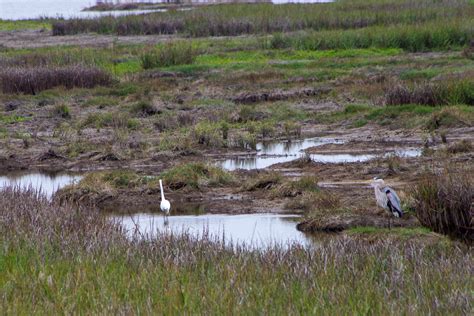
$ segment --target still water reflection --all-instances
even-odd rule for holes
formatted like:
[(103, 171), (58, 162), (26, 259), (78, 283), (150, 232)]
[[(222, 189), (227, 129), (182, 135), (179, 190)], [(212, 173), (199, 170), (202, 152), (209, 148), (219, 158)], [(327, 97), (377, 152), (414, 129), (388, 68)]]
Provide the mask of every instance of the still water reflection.
[[(234, 157), (218, 162), (218, 165), (227, 170), (245, 169), (247, 170), (258, 169), (262, 169), (278, 163), (285, 163), (295, 160), (304, 156), (304, 150), (313, 147), (321, 146), (325, 144), (343, 144), (342, 140), (327, 138), (309, 138), (302, 140), (282, 141), (263, 143), (257, 143), (257, 154), (251, 155)], [(376, 154), (345, 154), (347, 153), (310, 154), (309, 156), (314, 162), (329, 163), (350, 163), (367, 161), (379, 157), (386, 157), (392, 155), (403, 157), (417, 157), (421, 155), (421, 150), (416, 148), (405, 148), (384, 153)]]
[(0, 19), (10, 20), (33, 19), (44, 17), (49, 17), (54, 18), (58, 17), (67, 18), (77, 17), (84, 18), (92, 18), (104, 15), (116, 15), (136, 14), (149, 12), (151, 11), (117, 11), (95, 12), (83, 12), (82, 10), (95, 4), (95, 1), (87, 0), (0, 0)]
[(286, 246), (296, 244), (307, 246), (312, 244), (311, 239), (303, 233), (297, 230), (296, 226), (299, 215), (270, 214), (272, 213), (260, 214), (228, 215), (222, 214), (184, 215), (168, 216), (166, 220), (161, 214), (142, 214), (125, 215), (121, 216), (110, 216), (115, 221), (117, 221), (123, 225), (129, 235), (137, 234), (146, 237), (150, 237), (159, 233), (170, 233), (177, 234), (188, 233), (197, 237), (208, 236), (223, 239), (227, 245), (235, 244), (244, 245), (251, 248), (265, 248), (274, 245)]
[(0, 176), (0, 190), (6, 187), (11, 186), (15, 187), (28, 188), (30, 187), (35, 190), (40, 191), (44, 194), (49, 198), (58, 190), (62, 188), (67, 185), (79, 182), (83, 177), (78, 175), (62, 174), (52, 174), (50, 175), (42, 173), (10, 173), (4, 176)]
[(277, 163), (289, 162), (299, 158), (303, 155), (302, 151), (311, 147), (320, 146), (326, 144), (340, 144), (344, 143), (340, 140), (328, 138), (309, 138), (301, 140), (281, 141), (263, 142), (257, 144), (257, 154), (251, 156), (233, 157), (218, 163), (221, 167), (227, 170), (246, 169), (246, 170), (257, 169), (262, 169)]

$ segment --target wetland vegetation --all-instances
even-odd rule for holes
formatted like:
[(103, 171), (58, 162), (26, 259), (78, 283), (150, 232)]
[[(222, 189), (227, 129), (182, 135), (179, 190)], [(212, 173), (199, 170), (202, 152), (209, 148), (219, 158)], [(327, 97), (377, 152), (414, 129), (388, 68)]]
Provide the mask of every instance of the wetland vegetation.
[[(269, 3), (208, 5), (132, 16), (11, 21), (0, 20), (0, 171), (6, 180), (0, 186), (0, 303), (5, 313), (174, 313), (403, 314), (469, 314), (472, 310), (472, 273), (474, 146), (474, 6), (472, 1), (340, 0), (332, 3), (274, 5)], [(225, 242), (223, 236), (163, 231), (148, 236), (137, 223), (132, 231), (109, 219), (118, 214), (156, 213), (160, 202), (159, 178), (164, 180), (166, 194), (178, 216), (187, 214), (185, 204), (199, 205), (200, 212), (215, 214), (289, 214), (302, 216), (297, 228), (313, 241), (310, 246), (296, 243), (259, 249)], [(9, 175), (20, 170), (24, 174), (40, 172), (76, 172), (76, 184), (61, 180), (61, 185), (44, 196), (31, 189), (9, 187)], [(381, 176), (398, 191), (407, 216), (393, 220), (376, 205), (368, 180)]]

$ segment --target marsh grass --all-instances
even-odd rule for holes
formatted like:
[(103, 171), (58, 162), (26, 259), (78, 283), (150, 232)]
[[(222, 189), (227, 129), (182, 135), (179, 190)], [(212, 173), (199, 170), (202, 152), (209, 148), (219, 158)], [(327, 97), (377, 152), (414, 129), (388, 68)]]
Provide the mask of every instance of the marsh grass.
[(179, 41), (172, 41), (152, 49), (149, 49), (142, 54), (140, 59), (141, 61), (141, 65), (143, 69), (150, 69), (160, 67), (167, 67), (172, 66), (185, 65), (194, 63), (198, 54), (197, 50), (193, 46), (191, 42)]
[(339, 196), (327, 190), (313, 190), (311, 191), (304, 192), (296, 198), (288, 201), (284, 204), (286, 209), (295, 210), (301, 210), (307, 212), (312, 212), (312, 214), (316, 214), (319, 216), (324, 216), (329, 214), (327, 213), (332, 213), (341, 207), (341, 201)]
[(272, 192), (272, 196), (277, 197), (295, 197), (305, 193), (306, 192), (315, 192), (319, 191), (318, 180), (317, 176), (303, 176), (297, 180), (291, 181), (287, 181), (276, 187)]
[(460, 153), (466, 153), (470, 152), (474, 150), (474, 146), (473, 146), (472, 142), (466, 139), (464, 139), (460, 141), (450, 145), (446, 148), (448, 150), (446, 151), (453, 154)]
[(73, 19), (52, 23), (53, 35), (64, 35), (91, 32), (125, 35), (147, 34), (182, 34), (195, 37), (218, 36), (233, 36), (247, 34), (285, 32), (307, 29), (318, 30), (342, 30), (352, 28), (361, 28), (378, 25), (415, 24), (425, 23), (432, 21), (458, 20), (469, 17), (473, 9), (465, 0), (445, 1), (441, 2), (430, 0), (419, 1), (415, 3), (407, 0), (375, 1), (340, 1), (328, 4), (306, 5), (238, 4), (199, 7), (188, 11), (173, 11), (155, 14), (120, 17), (104, 17), (96, 19)]
[(0, 303), (5, 314), (40, 314), (153, 313), (160, 311), (168, 313), (237, 314), (251, 314), (261, 312), (272, 314), (292, 314), (296, 311), (307, 314), (362, 314), (370, 312), (378, 314), (468, 314), (472, 309), (470, 272), (473, 251), (445, 243), (432, 245), (420, 243), (410, 239), (400, 243), (385, 238), (371, 243), (359, 240), (342, 238), (320, 243), (316, 250), (297, 245), (275, 246), (257, 251), (239, 245), (227, 246), (219, 238), (208, 235), (198, 238), (188, 234), (159, 234), (153, 238), (130, 232), (132, 237), (126, 238), (122, 228), (94, 210), (73, 208), (67, 205), (60, 206), (33, 192), (8, 188), (0, 193), (0, 231), (2, 235), (0, 251), (1, 274)]
[(68, 66), (66, 67), (45, 67), (23, 68), (6, 68), (0, 72), (0, 86), (3, 93), (16, 94), (22, 93), (35, 95), (41, 91), (57, 87), (63, 87), (67, 89), (71, 89), (76, 87), (81, 88), (92, 88), (101, 85), (106, 86), (112, 84), (112, 78), (108, 73), (96, 68), (80, 66)]
[(443, 128), (472, 126), (474, 119), (474, 110), (472, 106), (462, 105), (437, 107), (433, 106), (409, 104), (404, 105), (375, 107), (364, 105), (348, 105), (342, 110), (327, 114), (318, 115), (318, 119), (323, 122), (335, 122), (345, 120), (349, 120), (355, 122), (360, 120), (385, 126), (410, 127), (408, 128), (418, 127), (432, 131)]
[(163, 178), (166, 186), (173, 190), (187, 189), (192, 190), (198, 190), (206, 186), (220, 186), (232, 183), (234, 179), (232, 175), (221, 168), (200, 162), (193, 163), (184, 163), (170, 169), (162, 173), (161, 177)]
[(474, 190), (474, 183), (468, 171), (455, 169), (452, 167), (447, 167), (439, 174), (431, 173), (425, 174), (424, 178), (416, 185), (412, 191), (415, 213), (421, 224), (431, 229), (436, 232), (444, 234), (470, 242), (474, 241), (474, 227), (473, 212)]
[(52, 112), (53, 115), (59, 117), (66, 119), (70, 119), (71, 117), (71, 112), (69, 107), (65, 104), (59, 104), (55, 106)]
[(398, 48), (412, 52), (419, 52), (453, 48), (465, 46), (469, 44), (469, 40), (473, 35), (472, 26), (469, 22), (461, 23), (458, 21), (443, 24), (435, 23), (429, 23), (418, 25), (403, 24), (386, 26), (372, 26), (364, 28), (356, 29), (313, 31), (304, 31), (295, 33), (285, 34), (278, 33), (267, 39), (262, 41), (262, 47), (269, 49), (285, 49), (290, 48), (302, 50), (358, 49), (367, 48)]
[(447, 82), (435, 83), (423, 82), (410, 86), (399, 84), (388, 88), (385, 94), (386, 105), (394, 105), (415, 104), (432, 106), (460, 104), (474, 105), (474, 80), (465, 79), (463, 80), (451, 80)]
[(264, 171), (257, 175), (258, 176), (253, 177), (248, 180), (242, 185), (242, 189), (246, 191), (269, 190), (275, 188), (282, 182), (283, 178), (281, 174), (277, 172), (273, 171)]

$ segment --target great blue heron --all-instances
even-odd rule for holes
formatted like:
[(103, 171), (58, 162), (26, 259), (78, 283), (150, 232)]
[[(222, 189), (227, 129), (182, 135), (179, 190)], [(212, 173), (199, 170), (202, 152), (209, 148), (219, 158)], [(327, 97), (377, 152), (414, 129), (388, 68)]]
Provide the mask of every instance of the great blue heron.
[(401, 207), (400, 199), (395, 191), (391, 187), (385, 186), (384, 179), (374, 178), (371, 185), (374, 189), (376, 201), (379, 206), (388, 211), (394, 216), (399, 218), (403, 216), (403, 211)]
[(163, 187), (161, 178), (159, 181), (161, 194), (161, 199), (160, 208), (163, 213), (164, 211), (164, 215), (167, 216), (169, 214), (171, 205), (169, 201), (165, 199)]

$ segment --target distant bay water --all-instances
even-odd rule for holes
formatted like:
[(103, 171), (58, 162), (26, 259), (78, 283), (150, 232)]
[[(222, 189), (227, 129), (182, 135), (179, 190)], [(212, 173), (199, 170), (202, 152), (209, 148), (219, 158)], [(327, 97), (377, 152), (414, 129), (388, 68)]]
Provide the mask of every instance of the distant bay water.
[[(44, 17), (54, 18), (59, 17), (66, 18), (72, 18), (76, 17), (89, 18), (97, 17), (103, 15), (116, 15), (137, 14), (151, 11), (118, 11), (96, 12), (84, 12), (81, 10), (96, 4), (96, 1), (88, 0), (0, 0), (0, 19), (7, 20), (11, 20), (34, 19)], [(331, 0), (273, 0), (273, 3), (278, 4), (291, 2), (298, 3), (308, 3), (331, 2)], [(159, 3), (162, 1), (156, 1), (148, 0), (145, 2), (154, 2)]]

